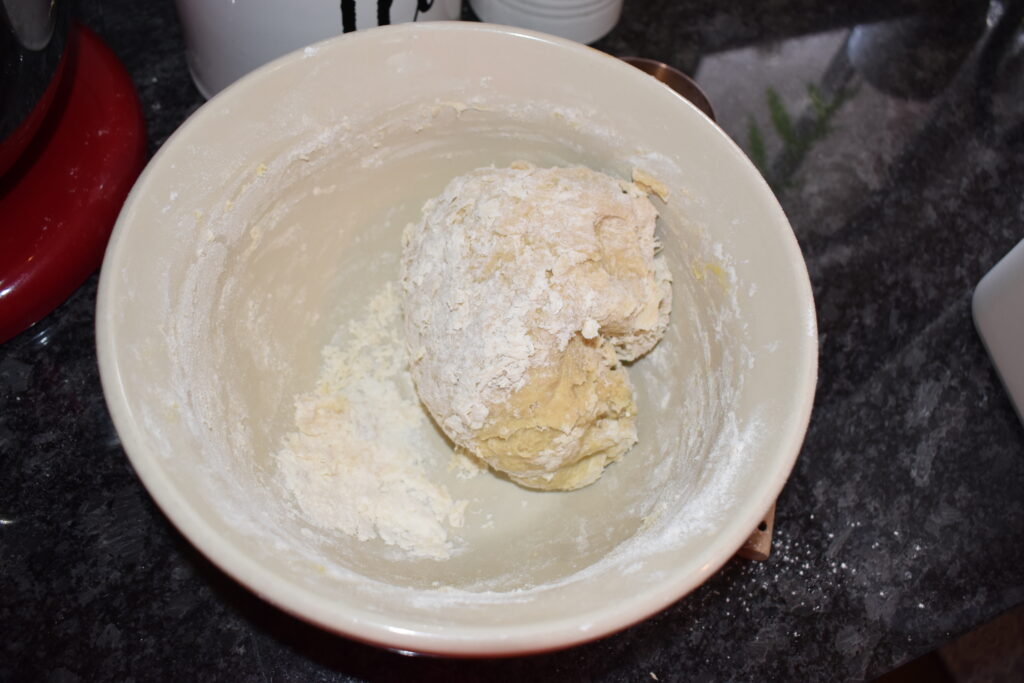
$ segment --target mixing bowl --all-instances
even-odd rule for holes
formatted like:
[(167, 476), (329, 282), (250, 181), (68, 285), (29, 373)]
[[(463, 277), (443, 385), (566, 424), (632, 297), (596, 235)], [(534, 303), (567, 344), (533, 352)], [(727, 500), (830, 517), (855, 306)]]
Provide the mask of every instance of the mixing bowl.
[[(246, 77), (201, 107), (162, 147), (134, 188), (117, 223), (103, 269), (98, 302), (98, 350), (104, 391), (125, 450), (147, 490), (182, 533), (224, 571), (278, 607), (339, 634), (406, 651), (458, 655), (493, 656), (555, 649), (606, 635), (649, 616), (690, 592), (731, 557), (779, 493), (799, 452), (815, 388), (817, 336), (812, 296), (801, 253), (783, 212), (752, 164), (724, 133), (688, 102), (634, 67), (583, 46), (529, 31), (466, 23), (393, 26), (347, 35), (292, 53)], [(665, 186), (658, 231), (674, 277), (674, 308), (669, 332), (656, 350), (630, 367), (639, 409), (639, 443), (594, 485), (568, 494), (530, 491), (487, 473), (465, 480), (447, 467), (451, 447), (429, 427), (417, 440), (436, 464), (432, 474), (467, 504), (465, 527), (454, 530), (455, 551), (449, 560), (415, 559), (378, 540), (363, 541), (309, 524), (283, 482), (274, 460), (284, 435), (294, 429), (294, 397), (313, 388), (324, 348), (372, 295), (398, 277), (402, 228), (457, 174), (485, 165), (505, 165), (520, 159), (543, 165), (582, 164), (627, 179), (636, 169)]]

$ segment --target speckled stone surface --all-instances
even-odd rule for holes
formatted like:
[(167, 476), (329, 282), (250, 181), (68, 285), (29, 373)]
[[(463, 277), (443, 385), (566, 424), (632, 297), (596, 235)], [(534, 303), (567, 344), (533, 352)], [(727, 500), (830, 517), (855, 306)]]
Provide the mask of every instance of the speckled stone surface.
[[(774, 553), (766, 563), (734, 560), (694, 594), (623, 633), (569, 651), (504, 661), (450, 661), (403, 657), (321, 632), (264, 603), (211, 565), (168, 522), (134, 476), (111, 424), (98, 383), (93, 331), (96, 276), (47, 318), (0, 350), (0, 680), (281, 680), (653, 680), (861, 680), (877, 676), (1024, 601), (1024, 432), (973, 329), (969, 298), (978, 279), (1024, 236), (1024, 59), (1019, 3), (984, 5), (939, 25), (906, 18), (939, 2), (812, 3), (805, 0), (732, 3), (627, 0), (621, 24), (597, 47), (669, 61), (694, 73), (716, 105), (722, 126), (764, 168), (792, 222), (807, 259), (819, 311), (821, 368), (815, 411), (799, 462), (778, 504)], [(153, 152), (202, 101), (189, 79), (172, 2), (79, 0), (77, 15), (110, 43), (131, 73), (143, 100)]]

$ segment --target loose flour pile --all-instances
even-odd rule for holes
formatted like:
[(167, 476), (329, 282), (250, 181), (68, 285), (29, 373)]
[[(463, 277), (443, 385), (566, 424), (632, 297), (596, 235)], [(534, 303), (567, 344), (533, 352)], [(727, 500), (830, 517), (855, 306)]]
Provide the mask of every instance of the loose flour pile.
[(447, 528), (462, 526), (466, 501), (453, 501), (445, 487), (431, 482), (417, 436), (429, 419), (415, 398), (408, 372), (404, 341), (401, 336), (401, 313), (399, 297), (390, 284), (369, 301), (361, 318), (350, 321), (339, 345), (324, 348), (324, 364), (315, 390), (296, 399), (296, 431), (288, 435), (277, 460), (290, 490), (310, 523), (328, 530), (338, 530), (362, 540), (378, 538), (417, 557), (445, 559), (453, 552)]

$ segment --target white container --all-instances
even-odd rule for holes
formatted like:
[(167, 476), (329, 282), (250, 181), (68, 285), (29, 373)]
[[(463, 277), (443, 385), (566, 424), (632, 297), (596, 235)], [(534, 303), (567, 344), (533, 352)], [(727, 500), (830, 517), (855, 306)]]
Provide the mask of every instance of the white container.
[(194, 82), (203, 96), (209, 98), (248, 72), (284, 54), (341, 33), (375, 27), (384, 23), (459, 19), (461, 10), (461, 0), (393, 0), (389, 3), (373, 0), (305, 0), (296, 3), (283, 0), (176, 0), (186, 44), (186, 58)]
[(520, 27), (541, 31), (583, 43), (591, 43), (603, 37), (614, 28), (620, 18), (623, 0), (470, 0), (471, 7), (483, 21)]
[(1021, 241), (981, 279), (974, 292), (972, 306), (976, 328), (1021, 419), (1024, 423), (1024, 241)]

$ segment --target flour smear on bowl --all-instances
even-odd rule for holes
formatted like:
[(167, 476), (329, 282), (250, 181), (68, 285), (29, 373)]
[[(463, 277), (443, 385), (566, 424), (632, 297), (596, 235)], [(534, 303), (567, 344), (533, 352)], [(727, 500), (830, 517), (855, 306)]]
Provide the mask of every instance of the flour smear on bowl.
[[(761, 408), (741, 412), (736, 408), (760, 347), (753, 347), (743, 308), (770, 290), (748, 286), (728, 240), (750, 217), (715, 216), (701, 177), (682, 174), (675, 160), (646, 146), (628, 146), (594, 110), (530, 103), (493, 93), (465, 108), (417, 102), (364, 125), (354, 118), (323, 126), (318, 118), (291, 111), (269, 126), (292, 136), (237, 169), (228, 188), (194, 206), (180, 204), (194, 195), (175, 185), (176, 202), (161, 208), (196, 235), (183, 283), (163, 290), (182, 293), (165, 301), (173, 357), (172, 406), (180, 406), (181, 420), (204, 438), (203, 491), (219, 518), (272, 562), (283, 557), (301, 580), (322, 583), (333, 592), (399, 600), (425, 610), (494, 601), (518, 604), (532, 595), (576, 587), (614, 571), (650, 587), (663, 581), (670, 570), (656, 568), (670, 553), (706, 547), (737, 501), (733, 492), (770, 428)], [(524, 158), (545, 166), (585, 165), (621, 178), (640, 168), (672, 191), (670, 202), (658, 204), (660, 241), (673, 274), (676, 306), (664, 341), (630, 369), (638, 410), (639, 444), (595, 485), (569, 494), (530, 492), (491, 475), (462, 481), (451, 450), (420, 404), (408, 375), (398, 302), (401, 230), (444, 185), (437, 182), (488, 164), (507, 165)], [(391, 493), (415, 491), (403, 520), (381, 508), (380, 490), (369, 484), (381, 443), (370, 435), (380, 433), (402, 445)], [(361, 445), (355, 463), (371, 463), (370, 475), (341, 482), (355, 497), (339, 494), (336, 462), (295, 449), (304, 441), (321, 448), (332, 439)], [(207, 184), (222, 160), (203, 156), (204, 165), (184, 176)], [(143, 415), (153, 429), (164, 429), (163, 411)], [(486, 132), (466, 145), (466, 129)], [(387, 415), (358, 407), (387, 404)], [(243, 311), (224, 326), (221, 313)], [(255, 376), (259, 385), (225, 379)], [(400, 193), (376, 191), (376, 185), (405, 189)], [(530, 561), (502, 562), (510, 554)], [(387, 184), (373, 180), (387, 169)]]
[[(177, 362), (176, 397), (204, 422), (195, 429), (214, 439), (207, 486), (218, 515), (240, 533), (342, 592), (391, 597), (425, 610), (493, 602), (514, 604), (615, 571), (651, 587), (666, 578), (663, 570), (645, 570), (646, 561), (689, 544), (705, 543), (734, 501), (733, 488), (766, 432), (759, 414), (741, 421), (734, 407), (753, 362), (739, 301), (761, 295), (740, 284), (734, 259), (704, 218), (705, 197), (682, 178), (673, 161), (648, 148), (624, 149), (614, 135), (593, 124), (595, 113), (501, 101), (462, 112), (432, 105), (411, 107), (377, 124), (371, 137), (351, 135), (354, 123), (310, 130), (307, 136), (243, 169), (225, 201), (179, 213), (198, 234), (198, 259), (190, 265), (170, 336)], [(462, 483), (459, 464), (418, 401), (407, 367), (398, 291), (401, 228), (439, 187), (404, 209), (390, 197), (340, 232), (335, 207), (343, 196), (358, 208), (362, 192), (348, 191), (335, 150), (344, 150), (364, 169), (388, 168), (390, 182), (415, 188), (440, 171), (450, 178), (498, 159), (507, 164), (524, 157), (546, 165), (585, 164), (647, 185), (656, 196), (672, 191), (671, 201), (659, 206), (659, 231), (675, 277), (677, 307), (665, 340), (629, 371), (635, 382), (640, 443), (599, 486), (567, 494), (535, 494), (488, 475)], [(239, 467), (232, 454), (251, 452), (257, 421), (249, 422), (245, 396), (219, 381), (215, 361), (237, 347), (250, 350), (269, 403), (284, 397), (281, 414), (257, 423), (266, 433), (273, 469)], [(497, 138), (475, 143), (470, 154), (454, 154), (464, 123), (499, 121)], [(270, 282), (244, 280), (229, 267), (232, 248), (245, 263), (275, 260)], [(561, 137), (523, 149), (522, 129), (555, 120)], [(340, 284), (325, 277), (306, 283), (296, 274), (325, 252)], [(229, 337), (217, 323), (214, 304), (248, 311)], [(400, 131), (413, 136), (437, 129), (438, 142), (407, 153)], [(353, 235), (342, 250), (319, 238), (305, 242), (321, 219), (331, 235)], [(269, 337), (266, 344), (245, 344), (279, 323), (283, 311), (293, 333)], [(318, 347), (294, 342), (299, 329), (329, 341), (316, 371)], [(341, 463), (325, 451), (331, 442), (357, 445)], [(511, 564), (493, 561), (498, 549), (532, 559)], [(373, 480), (388, 467), (391, 489), (383, 493)], [(214, 353), (199, 353), (193, 340), (211, 337)], [(264, 191), (275, 181), (290, 187), (286, 194)], [(353, 464), (363, 469), (360, 477), (338, 475)], [(234, 427), (222, 434), (207, 425), (227, 421)], [(608, 149), (601, 155), (586, 152), (606, 138)], [(380, 457), (384, 443), (371, 435), (381, 435), (396, 445)], [(311, 379), (296, 385), (282, 379), (298, 374)], [(252, 476), (261, 495), (253, 496), (246, 484)], [(302, 359), (288, 356), (293, 346), (302, 347)], [(376, 146), (386, 131), (397, 140)], [(516, 140), (515, 151), (505, 150), (506, 138)], [(326, 331), (317, 329), (319, 319), (332, 324)]]

